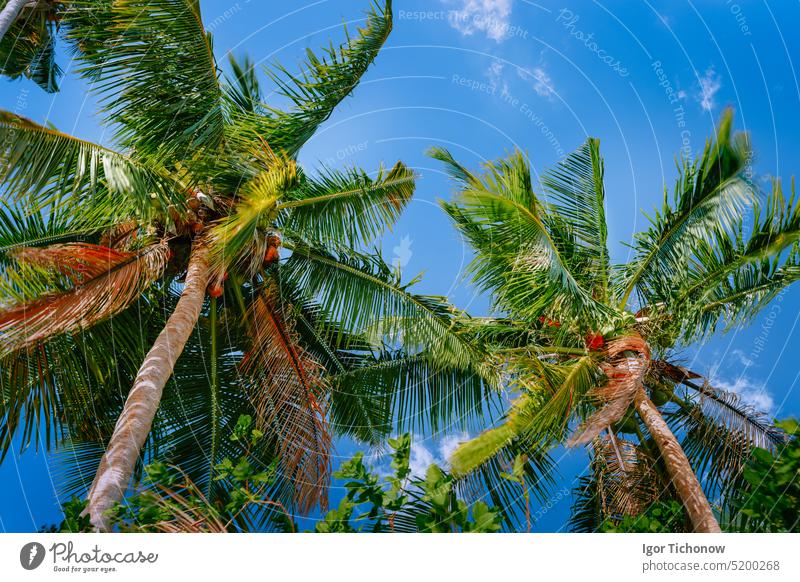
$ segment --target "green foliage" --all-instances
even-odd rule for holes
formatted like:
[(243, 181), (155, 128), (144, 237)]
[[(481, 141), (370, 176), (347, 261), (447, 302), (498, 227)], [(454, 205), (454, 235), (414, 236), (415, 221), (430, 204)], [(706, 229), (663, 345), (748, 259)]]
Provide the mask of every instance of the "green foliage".
[[(0, 75), (15, 79), (23, 76), (32, 80), (46, 92), (51, 93), (58, 91), (58, 83), (63, 71), (55, 60), (55, 43), (58, 32), (58, 22), (64, 13), (64, 3), (55, 1), (31, 3), (23, 9), (0, 42)], [(6, 1), (0, 2), (0, 8), (5, 8)]]
[(674, 533), (685, 531), (685, 513), (682, 505), (676, 501), (654, 503), (638, 515), (626, 515), (620, 522), (608, 519), (601, 524), (599, 531), (605, 533)]
[(733, 493), (734, 497), (731, 510), (729, 530), (746, 532), (800, 532), (800, 423), (796, 420), (787, 420), (777, 424), (791, 438), (774, 452), (759, 448), (753, 450), (751, 458), (742, 474), (743, 480), (739, 490)]
[[(265, 435), (253, 427), (252, 417), (240, 415), (228, 440), (239, 445), (242, 455), (235, 460), (226, 457), (213, 468), (214, 494), (210, 498), (179, 468), (157, 460), (144, 467), (144, 476), (137, 491), (110, 510), (111, 522), (118, 531), (133, 532), (210, 531), (216, 532), (253, 530), (260, 513), (261, 521), (268, 520), (273, 528), (294, 530), (294, 525), (282, 505), (269, 500), (270, 490), (276, 481), (277, 462), (261, 469), (251, 454)], [(92, 531), (88, 516), (82, 515), (86, 502), (75, 498), (63, 505), (64, 521), (54, 531), (75, 532)]]
[[(69, 292), (57, 267), (34, 272), (14, 258), (18, 248), (36, 247), (46, 254), (50, 244), (77, 241), (114, 246), (106, 234), (133, 222), (134, 246), (162, 239), (168, 263), (162, 279), (134, 287), (128, 308), (79, 333), (46, 335), (28, 354), (18, 350), (0, 362), (0, 392), (4, 409), (0, 431), (3, 455), (20, 432), (24, 446), (34, 442), (58, 447), (64, 495), (85, 492), (143, 357), (174, 309), (192, 249), (201, 240), (212, 245), (215, 301), (208, 301), (165, 389), (135, 476), (156, 459), (181, 468), (192, 483), (210, 495), (220, 486), (210, 476), (220, 458), (238, 459), (241, 442), (218, 438), (246, 414), (264, 437), (250, 450), (257, 466), (269, 466), (284, 443), (294, 443), (303, 460), (324, 472), (310, 500), (323, 499), (328, 475), (328, 451), (309, 445), (276, 408), (300, 402), (319, 422), (313, 427), (320, 442), (330, 442), (332, 431), (378, 445), (407, 419), (436, 429), (482, 418), (493, 376), (485, 370), (485, 354), (460, 325), (462, 315), (443, 298), (412, 294), (394, 269), (362, 249), (398, 218), (414, 192), (414, 173), (400, 162), (371, 174), (359, 169), (304, 171), (295, 161), (299, 149), (357, 84), (379, 52), (392, 27), (391, 1), (374, 5), (364, 27), (318, 56), (310, 52), (301, 75), (278, 67), (271, 77), (278, 86), (277, 103), (264, 103), (258, 70), (247, 56), (233, 62), (226, 76), (215, 61), (211, 34), (204, 28), (199, 3), (188, 0), (73, 0), (65, 7), (62, 31), (76, 53), (79, 69), (104, 104), (102, 120), (109, 128), (109, 147), (91, 143), (10, 113), (0, 113), (0, 182), (8, 203), (0, 211), (0, 314), (43, 297)], [(267, 288), (279, 289), (268, 309), (283, 316), (267, 345), (254, 346), (253, 333), (269, 324), (252, 316), (254, 300)], [(295, 382), (256, 365), (242, 373), (251, 351), (271, 353), (291, 364), (298, 353), (307, 356), (289, 372)], [(274, 500), (292, 507), (298, 501), (284, 465), (269, 492)], [(316, 404), (301, 389), (310, 372), (321, 378)], [(27, 329), (14, 320), (6, 325), (17, 334)], [(276, 243), (293, 254), (282, 258)]]
[[(633, 411), (624, 417), (636, 394), (650, 394), (674, 432), (681, 437), (688, 459), (710, 498), (727, 490), (736, 480), (752, 447), (775, 447), (777, 435), (760, 414), (731, 394), (715, 388), (695, 374), (667, 361), (691, 341), (702, 339), (719, 327), (745, 324), (792, 282), (800, 278), (800, 205), (793, 184), (790, 196), (784, 196), (779, 181), (766, 196), (745, 173), (751, 151), (747, 134), (733, 131), (733, 112), (725, 111), (717, 132), (697, 159), (679, 159), (675, 189), (649, 219), (649, 228), (635, 235), (631, 262), (623, 265), (609, 265), (603, 179), (604, 167), (597, 140), (592, 138), (533, 183), (529, 161), (519, 151), (485, 164), (474, 174), (441, 148), (430, 153), (444, 164), (459, 190), (452, 201), (442, 205), (475, 253), (468, 272), (479, 289), (491, 293), (496, 314), (467, 325), (494, 359), (513, 398), (503, 421), (457, 448), (450, 463), (455, 475), (466, 480), (480, 474), (485, 485), (494, 493), (517, 455), (528, 454), (530, 459), (541, 458), (586, 418), (594, 419), (593, 431), (608, 430), (616, 443), (618, 434), (634, 435), (624, 451), (602, 452), (614, 482), (590, 477), (584, 480), (572, 524), (584, 531), (594, 531), (607, 516), (635, 515), (668, 493), (666, 469)], [(627, 365), (637, 343), (642, 373), (638, 375)], [(610, 355), (612, 342), (625, 347), (618, 363)], [(633, 475), (648, 475), (644, 487), (632, 486)], [(692, 394), (676, 393), (674, 385), (681, 384)]]
[(347, 494), (338, 507), (330, 512), (316, 525), (316, 531), (324, 533), (361, 531), (378, 532), (412, 531), (434, 533), (459, 532), (493, 532), (501, 530), (502, 514), (480, 501), (470, 505), (457, 497), (454, 478), (435, 465), (429, 467), (424, 479), (413, 478), (409, 467), (411, 442), (409, 433), (387, 441), (393, 450), (391, 466), (394, 472), (382, 481), (378, 475), (367, 468), (360, 453), (342, 465), (335, 476), (346, 481)]

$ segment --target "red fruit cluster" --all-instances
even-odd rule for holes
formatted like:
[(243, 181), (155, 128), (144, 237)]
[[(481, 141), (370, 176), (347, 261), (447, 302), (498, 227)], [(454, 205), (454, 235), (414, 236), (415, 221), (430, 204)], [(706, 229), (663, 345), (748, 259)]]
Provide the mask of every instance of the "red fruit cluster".
[(602, 334), (596, 333), (590, 333), (585, 336), (586, 345), (587, 349), (594, 351), (603, 348), (605, 342)]
[(264, 260), (265, 264), (269, 265), (278, 261), (280, 258), (279, 248), (281, 243), (281, 238), (276, 235), (269, 235), (267, 238), (267, 249), (265, 253)]
[(540, 323), (545, 324), (550, 327), (559, 327), (561, 326), (560, 322), (552, 320), (544, 316), (539, 316), (539, 319)]

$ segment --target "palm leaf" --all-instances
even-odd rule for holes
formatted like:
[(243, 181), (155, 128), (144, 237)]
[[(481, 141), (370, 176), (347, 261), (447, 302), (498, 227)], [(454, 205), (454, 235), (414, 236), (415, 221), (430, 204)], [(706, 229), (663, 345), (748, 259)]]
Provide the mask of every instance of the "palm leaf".
[(32, 80), (48, 93), (58, 92), (58, 81), (63, 72), (55, 61), (55, 37), (57, 33), (56, 25), (49, 20), (59, 12), (60, 7), (57, 3), (44, 2), (26, 5), (0, 41), (0, 74), (14, 79), (23, 76)]
[(414, 190), (414, 172), (399, 162), (393, 168), (387, 171), (381, 168), (373, 180), (363, 172), (355, 169), (345, 172), (326, 170), (316, 179), (305, 178), (296, 188), (286, 193), (286, 199), (278, 204), (278, 210), (283, 212), (284, 216), (279, 218), (277, 225), (283, 230), (300, 233), (303, 239), (349, 245), (360, 243), (370, 243), (388, 227), (393, 225), (410, 201)]
[(293, 157), (316, 130), (331, 114), (337, 105), (354, 90), (360, 79), (377, 55), (392, 30), (392, 1), (387, 0), (382, 8), (377, 2), (368, 14), (366, 26), (358, 30), (358, 34), (339, 47), (330, 46), (320, 57), (309, 50), (300, 75), (294, 75), (278, 64), (268, 73), (277, 86), (278, 93), (289, 99), (294, 107), (286, 111), (270, 107), (271, 116), (262, 118), (260, 134), (275, 151), (281, 151)]
[(324, 369), (299, 344), (287, 309), (280, 304), (281, 299), (275, 288), (268, 286), (255, 297), (248, 313), (252, 338), (252, 346), (245, 356), (242, 366), (243, 371), (250, 379), (259, 428), (276, 439), (284, 477), (294, 483), (296, 489), (295, 500), (301, 511), (307, 512), (319, 503), (324, 509), (326, 491), (330, 477), (330, 465), (332, 441), (326, 418), (329, 386), (324, 377)]
[(157, 166), (146, 165), (102, 146), (76, 138), (9, 112), (0, 111), (0, 157), (3, 161), (0, 177), (7, 195), (15, 200), (30, 195), (38, 208), (56, 204), (82, 204), (82, 212), (89, 214), (96, 212), (106, 218), (128, 218), (137, 212), (144, 217), (152, 215), (153, 210), (150, 193), (154, 193), (163, 210), (176, 199), (176, 183)]
[(317, 300), (323, 310), (339, 323), (344, 331), (357, 334), (368, 333), (380, 344), (384, 340), (396, 341), (400, 338), (407, 353), (426, 351), (443, 364), (463, 369), (473, 369), (483, 358), (478, 345), (465, 335), (453, 319), (454, 310), (444, 298), (412, 294), (401, 284), (398, 274), (377, 255), (366, 255), (342, 249), (336, 254), (304, 244), (296, 244), (291, 247), (292, 255), (281, 268), (281, 277), (297, 288), (304, 289), (310, 298)]
[(552, 169), (546, 172), (541, 180), (544, 191), (552, 202), (554, 209), (569, 225), (580, 245), (580, 255), (589, 265), (589, 274), (591, 285), (596, 297), (601, 301), (608, 300), (609, 272), (609, 257), (607, 247), (607, 230), (605, 212), (605, 197), (603, 179), (604, 172), (603, 163), (599, 150), (599, 139), (589, 139), (584, 145), (561, 161)]
[(0, 336), (3, 340), (2, 354), (26, 348), (55, 335), (87, 328), (127, 307), (151, 284), (162, 275), (167, 262), (168, 246), (162, 242), (134, 252), (124, 252), (85, 243), (75, 243), (68, 245), (56, 245), (39, 249), (18, 249), (17, 256), (20, 260), (41, 267), (50, 267), (58, 270), (73, 283), (71, 288), (61, 293), (46, 294), (3, 309), (0, 313)]
[(94, 25), (82, 26), (76, 31), (76, 43), (88, 45), (89, 50), (81, 51), (82, 73), (91, 79), (105, 106), (108, 121), (119, 127), (118, 136), (123, 147), (134, 149), (139, 156), (168, 165), (177, 161), (191, 159), (199, 149), (215, 150), (224, 144), (225, 126), (224, 102), (210, 35), (203, 26), (198, 2), (191, 0), (117, 0), (109, 7), (104, 3), (79, 1), (76, 8), (84, 23), (100, 12), (106, 19), (102, 27)]
[(625, 307), (633, 290), (637, 288), (643, 301), (648, 302), (652, 296), (663, 296), (674, 286), (673, 278), (685, 272), (688, 260), (699, 242), (716, 228), (730, 228), (741, 218), (744, 207), (754, 199), (753, 188), (742, 176), (750, 153), (748, 137), (743, 133), (731, 134), (733, 112), (729, 110), (722, 116), (716, 141), (708, 141), (701, 158), (693, 162), (682, 160), (673, 198), (674, 208), (667, 202), (666, 193), (662, 209), (650, 218), (651, 226), (647, 231), (637, 234), (634, 246), (636, 258), (625, 266), (618, 282), (620, 306)]
[(531, 189), (528, 163), (517, 152), (509, 160), (487, 165), (487, 171), (482, 179), (469, 173), (445, 150), (435, 149), (429, 154), (444, 162), (453, 178), (459, 181), (462, 189), (453, 204), (443, 204), (443, 208), (476, 251), (476, 256), (468, 270), (479, 289), (492, 292), (497, 307), (520, 317), (532, 319), (541, 315), (548, 309), (558, 311), (564, 319), (587, 325), (613, 316), (611, 310), (594, 299), (589, 291), (582, 287), (570, 269), (548, 227), (544, 207), (537, 203)]

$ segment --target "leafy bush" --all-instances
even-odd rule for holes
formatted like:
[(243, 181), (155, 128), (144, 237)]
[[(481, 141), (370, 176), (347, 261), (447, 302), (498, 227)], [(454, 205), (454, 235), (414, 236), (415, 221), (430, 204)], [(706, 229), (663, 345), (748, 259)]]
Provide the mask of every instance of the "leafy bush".
[(482, 502), (476, 502), (470, 508), (465, 501), (459, 499), (454, 489), (454, 479), (435, 464), (429, 467), (424, 479), (412, 478), (409, 466), (411, 442), (410, 435), (404, 434), (395, 439), (389, 439), (389, 444), (393, 451), (391, 467), (395, 472), (382, 481), (378, 475), (367, 468), (361, 452), (344, 464), (334, 475), (338, 478), (348, 480), (345, 484), (348, 493), (337, 508), (327, 513), (324, 519), (316, 525), (316, 531), (321, 533), (366, 531), (371, 532), (410, 531), (434, 533), (457, 532), (495, 532), (501, 529), (501, 516), (499, 511), (492, 509)]
[(800, 437), (800, 423), (796, 420), (787, 420), (777, 424), (789, 436), (789, 440), (777, 449), (774, 454), (764, 449), (754, 449), (751, 458), (742, 474), (743, 485), (733, 496), (731, 516), (728, 529), (733, 531), (752, 532), (800, 532)]
[[(296, 532), (297, 526), (283, 505), (269, 499), (269, 488), (275, 483), (276, 464), (260, 472), (248, 461), (248, 452), (264, 435), (253, 427), (250, 416), (241, 416), (230, 439), (243, 445), (244, 455), (236, 460), (224, 459), (215, 466), (214, 482), (221, 484), (213, 501), (177, 468), (156, 461), (146, 466), (143, 488), (110, 511), (111, 520), (116, 530), (131, 532), (225, 532), (250, 531), (268, 522), (272, 529)], [(365, 465), (362, 452), (343, 464), (334, 476), (345, 480), (346, 496), (336, 509), (329, 511), (316, 527), (316, 532), (380, 532), (403, 531), (436, 532), (493, 532), (501, 529), (501, 514), (481, 501), (469, 506), (455, 494), (453, 478), (436, 465), (429, 466), (425, 479), (412, 478), (410, 467), (411, 435), (405, 434), (388, 441), (392, 451), (392, 474), (382, 479)], [(59, 526), (52, 526), (45, 531), (78, 532), (92, 531), (88, 516), (83, 515), (85, 501), (74, 499), (62, 505), (65, 519)], [(264, 510), (259, 519), (252, 519), (258, 510)]]
[(655, 502), (642, 513), (635, 516), (627, 515), (620, 521), (607, 519), (600, 525), (600, 531), (604, 533), (673, 533), (685, 531), (685, 522), (686, 518), (682, 504), (677, 501)]

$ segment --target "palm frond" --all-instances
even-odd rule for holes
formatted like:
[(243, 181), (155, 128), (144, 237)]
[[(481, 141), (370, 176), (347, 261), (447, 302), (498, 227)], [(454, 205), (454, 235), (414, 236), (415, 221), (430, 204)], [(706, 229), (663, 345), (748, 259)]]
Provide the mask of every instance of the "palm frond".
[[(108, 121), (119, 127), (118, 137), (123, 147), (133, 149), (145, 159), (158, 160), (165, 166), (180, 160), (190, 160), (200, 148), (209, 154), (223, 145), (226, 121), (223, 93), (220, 83), (210, 35), (203, 26), (198, 2), (191, 0), (119, 0), (108, 6), (92, 1), (78, 1), (75, 8), (88, 24), (75, 31), (78, 46), (87, 45), (89, 50), (81, 51), (82, 73), (91, 79), (105, 106)], [(93, 25), (90, 19), (100, 11), (106, 20), (103, 27)]]
[(536, 203), (530, 184), (530, 168), (519, 152), (509, 159), (488, 165), (483, 178), (475, 177), (458, 164), (446, 150), (434, 149), (429, 155), (444, 162), (453, 178), (460, 181), (461, 190), (452, 204), (444, 203), (443, 207), (477, 253), (468, 270), (474, 282), (481, 290), (490, 291), (498, 308), (509, 312), (515, 316), (531, 319), (539, 316), (549, 309), (559, 312), (566, 321), (587, 325), (613, 317), (612, 310), (593, 298), (590, 290), (584, 289), (571, 271), (547, 225), (546, 208)]
[(0, 266), (11, 262), (10, 253), (20, 247), (35, 247), (64, 242), (74, 242), (87, 239), (105, 228), (109, 228), (112, 224), (104, 220), (75, 213), (74, 209), (66, 205), (57, 204), (46, 212), (31, 205), (27, 200), (15, 203), (0, 199)]
[(71, 281), (71, 287), (64, 292), (46, 294), (0, 310), (0, 333), (3, 343), (0, 355), (26, 348), (55, 335), (87, 328), (121, 311), (129, 305), (150, 285), (161, 276), (166, 265), (169, 249), (164, 241), (133, 252), (124, 252), (85, 243), (76, 243), (39, 248), (18, 249), (15, 254), (20, 261), (42, 268), (56, 270)]
[(373, 180), (365, 172), (355, 169), (344, 172), (326, 170), (316, 179), (304, 178), (298, 187), (288, 192), (285, 200), (278, 203), (278, 210), (284, 214), (277, 221), (278, 228), (299, 233), (307, 240), (336, 243), (351, 246), (361, 243), (369, 244), (387, 228), (391, 228), (410, 201), (414, 190), (414, 172), (399, 162), (388, 171), (381, 168)]
[(39, 208), (55, 204), (80, 204), (84, 213), (98, 212), (108, 217), (127, 218), (138, 212), (143, 218), (153, 214), (152, 193), (163, 210), (178, 198), (176, 184), (159, 166), (147, 165), (102, 146), (76, 138), (9, 112), (0, 110), (0, 159), (3, 163), (0, 172), (0, 180), (7, 195), (17, 200), (29, 195)]
[(27, 4), (0, 41), (0, 74), (14, 79), (23, 76), (32, 80), (48, 93), (58, 92), (58, 82), (63, 73), (55, 60), (55, 38), (57, 34), (57, 27), (53, 20), (60, 10), (58, 3), (43, 2)]
[(674, 287), (673, 278), (682, 276), (698, 243), (716, 229), (731, 229), (741, 217), (743, 209), (754, 200), (753, 188), (744, 177), (745, 166), (750, 155), (748, 135), (741, 133), (731, 134), (733, 115), (730, 109), (721, 118), (716, 142), (709, 140), (700, 159), (693, 161), (682, 159), (678, 168), (679, 174), (673, 197), (673, 206), (667, 201), (666, 192), (662, 209), (650, 217), (651, 228), (635, 235), (634, 247), (636, 258), (625, 266), (618, 281), (618, 292), (621, 307), (625, 307), (633, 291), (637, 289), (643, 303), (654, 302)]
[(394, 341), (401, 340), (405, 350), (411, 354), (426, 351), (443, 364), (462, 369), (474, 369), (484, 357), (478, 345), (464, 334), (453, 317), (455, 310), (444, 298), (413, 294), (399, 281), (399, 274), (376, 255), (366, 255), (343, 249), (334, 254), (323, 249), (300, 243), (291, 247), (292, 255), (281, 268), (281, 277), (297, 288), (304, 289), (308, 296), (317, 300), (324, 311), (341, 325), (342, 330), (357, 334), (368, 333), (379, 344), (385, 340)]
[(544, 174), (541, 181), (555, 212), (567, 222), (579, 243), (581, 257), (588, 264), (589, 276), (594, 295), (601, 301), (606, 301), (608, 297), (609, 277), (609, 256), (607, 246), (607, 229), (605, 211), (605, 197), (603, 180), (604, 172), (603, 162), (599, 149), (599, 139), (589, 139), (586, 143)]
[(325, 506), (325, 496), (329, 482), (332, 441), (326, 417), (329, 387), (322, 368), (299, 344), (289, 315), (290, 311), (281, 305), (281, 297), (275, 288), (268, 286), (255, 297), (248, 313), (252, 338), (252, 345), (242, 364), (243, 372), (249, 377), (257, 414), (257, 424), (265, 433), (276, 439), (282, 471), (285, 477), (295, 484), (296, 491), (295, 500), (301, 511), (308, 512), (316, 505)]
[(566, 434), (571, 418), (576, 412), (582, 400), (599, 378), (599, 370), (592, 357), (588, 355), (574, 361), (556, 365), (538, 362), (535, 367), (513, 379), (525, 392), (514, 401), (503, 423), (482, 433), (473, 439), (461, 444), (452, 455), (450, 460), (453, 474), (459, 476), (465, 475), (477, 470), (499, 454), (515, 446), (523, 450), (549, 447), (552, 443), (557, 442)]
[(261, 267), (263, 263), (268, 244), (268, 232), (277, 216), (277, 202), (284, 192), (298, 184), (298, 171), (295, 162), (291, 160), (284, 160), (246, 182), (237, 192), (238, 200), (234, 211), (214, 224), (210, 231), (211, 258), (214, 268), (222, 271), (232, 266), (248, 278), (252, 278)]
[[(3, 458), (18, 433), (22, 450), (34, 441), (37, 446), (41, 443), (50, 451), (54, 445), (63, 446), (62, 439), (75, 439), (87, 445), (82, 452), (99, 449), (96, 461), (102, 456), (102, 442), (110, 435), (125, 398), (119, 387), (131, 384), (148, 347), (148, 328), (140, 326), (140, 321), (157, 321), (155, 302), (150, 299), (142, 299), (123, 312), (80, 333), (56, 336), (29, 348), (0, 357), (0, 392), (2, 396), (0, 435)], [(90, 483), (96, 468), (94, 464), (83, 477)], [(75, 493), (70, 487), (76, 482), (70, 480), (64, 492)]]
[[(403, 352), (385, 350), (380, 353), (365, 355), (347, 370), (332, 376), (332, 415), (334, 428), (347, 434), (359, 435), (363, 428), (371, 427), (378, 437), (386, 437), (393, 431), (398, 433), (409, 430), (424, 430), (434, 435), (446, 430), (468, 430), (471, 422), (485, 419), (496, 396), (481, 376), (477, 373), (437, 364), (436, 359), (424, 353), (410, 355)], [(378, 444), (382, 438), (375, 438), (367, 442)]]
[(382, 8), (377, 2), (367, 16), (366, 26), (358, 30), (358, 34), (339, 47), (329, 46), (320, 57), (309, 50), (301, 73), (297, 76), (278, 64), (266, 72), (276, 84), (278, 93), (289, 99), (294, 106), (286, 112), (273, 107), (269, 108), (270, 115), (259, 120), (260, 134), (274, 150), (293, 157), (318, 128), (331, 114), (337, 105), (351, 93), (384, 44), (392, 29), (392, 1), (387, 0)]
[(262, 101), (261, 91), (254, 63), (246, 54), (239, 62), (231, 52), (229, 55), (229, 62), (232, 72), (231, 82), (226, 88), (229, 96), (241, 111), (249, 113), (255, 113), (260, 109)]

